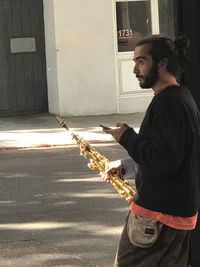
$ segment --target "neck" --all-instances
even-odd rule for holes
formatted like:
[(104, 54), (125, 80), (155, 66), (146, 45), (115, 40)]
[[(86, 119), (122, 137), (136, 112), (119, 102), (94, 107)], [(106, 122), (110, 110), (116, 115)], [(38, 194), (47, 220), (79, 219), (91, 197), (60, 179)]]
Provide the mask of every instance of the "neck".
[(162, 79), (159, 79), (157, 82), (152, 88), (155, 94), (156, 94), (161, 91), (166, 89), (168, 87), (174, 85), (179, 85), (179, 84), (174, 76), (170, 76), (169, 74), (169, 76)]

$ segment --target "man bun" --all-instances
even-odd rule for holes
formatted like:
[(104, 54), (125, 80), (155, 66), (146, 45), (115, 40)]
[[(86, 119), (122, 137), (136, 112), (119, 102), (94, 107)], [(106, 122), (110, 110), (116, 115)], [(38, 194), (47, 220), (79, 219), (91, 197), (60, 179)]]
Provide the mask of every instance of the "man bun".
[(174, 42), (176, 50), (177, 50), (179, 61), (180, 67), (182, 67), (189, 61), (190, 55), (189, 57), (190, 46), (190, 42), (186, 35), (180, 35), (179, 37), (175, 38)]

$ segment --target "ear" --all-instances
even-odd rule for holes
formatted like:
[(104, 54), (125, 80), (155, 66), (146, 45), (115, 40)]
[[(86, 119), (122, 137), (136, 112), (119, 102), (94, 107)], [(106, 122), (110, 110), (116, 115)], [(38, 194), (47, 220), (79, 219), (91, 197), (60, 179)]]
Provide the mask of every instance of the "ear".
[(159, 68), (163, 70), (167, 68), (168, 63), (168, 59), (167, 58), (163, 58), (159, 63), (159, 65), (158, 63)]

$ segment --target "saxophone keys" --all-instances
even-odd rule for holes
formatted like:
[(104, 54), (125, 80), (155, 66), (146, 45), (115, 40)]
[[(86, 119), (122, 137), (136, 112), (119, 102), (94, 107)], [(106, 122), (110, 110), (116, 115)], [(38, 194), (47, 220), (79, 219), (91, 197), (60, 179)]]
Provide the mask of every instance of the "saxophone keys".
[(95, 164), (95, 162), (91, 160), (87, 165), (90, 169), (95, 170), (99, 167)]

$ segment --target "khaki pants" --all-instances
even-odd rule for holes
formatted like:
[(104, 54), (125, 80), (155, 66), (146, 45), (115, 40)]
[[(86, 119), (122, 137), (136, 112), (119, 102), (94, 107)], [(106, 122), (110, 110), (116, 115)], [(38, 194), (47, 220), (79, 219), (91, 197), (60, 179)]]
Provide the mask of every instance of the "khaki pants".
[(124, 228), (120, 240), (115, 262), (113, 267), (187, 267), (188, 253), (189, 247), (190, 231), (178, 230), (169, 227), (165, 225), (162, 226), (161, 232), (155, 244), (150, 247), (146, 248), (137, 247), (132, 244), (129, 239), (127, 232), (127, 226), (129, 214), (128, 214)]

